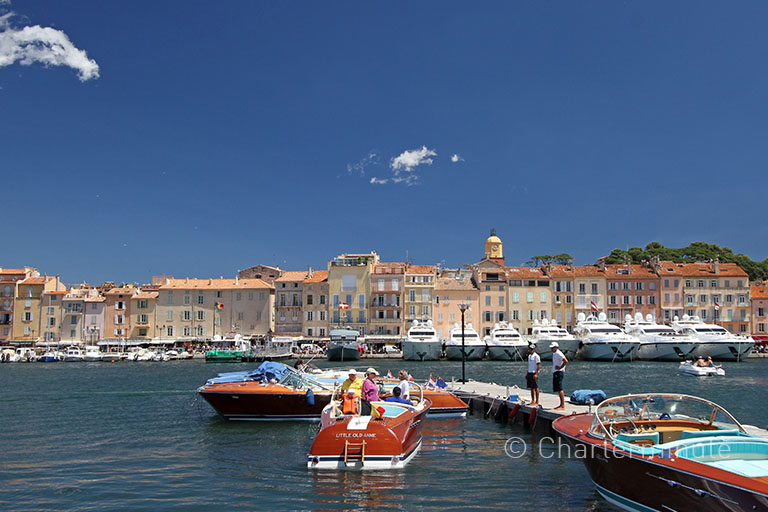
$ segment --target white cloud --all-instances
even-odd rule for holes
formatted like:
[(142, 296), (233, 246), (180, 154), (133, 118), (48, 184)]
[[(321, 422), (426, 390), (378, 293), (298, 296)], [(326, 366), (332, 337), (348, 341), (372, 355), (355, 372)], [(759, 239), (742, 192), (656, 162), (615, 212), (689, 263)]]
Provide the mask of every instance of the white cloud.
[(383, 184), (385, 184), (390, 180), (386, 179), (381, 179), (374, 177), (372, 177), (369, 182), (371, 184), (378, 185)]
[(401, 171), (412, 172), (415, 167), (424, 164), (431, 165), (433, 161), (429, 156), (437, 156), (437, 153), (433, 150), (428, 149), (425, 145), (421, 148), (408, 151), (405, 151), (398, 156), (392, 159), (391, 163), (391, 167), (395, 172), (396, 174)]
[[(88, 58), (86, 52), (75, 47), (64, 32), (49, 27), (29, 26), (18, 29), (11, 26), (10, 19), (14, 13), (10, 11), (0, 17), (0, 68), (11, 65), (18, 61), (21, 65), (31, 65), (38, 62), (46, 66), (67, 66), (76, 70), (81, 81), (85, 81), (99, 77), (99, 67), (95, 60)], [(0, 0), (0, 5), (10, 5), (9, 0)]]
[(352, 164), (347, 164), (347, 169), (348, 173), (352, 174), (353, 172), (358, 173), (362, 176), (365, 174), (366, 167), (379, 164), (380, 160), (378, 154), (374, 151), (370, 151), (368, 155), (356, 163)]
[(456, 163), (460, 161), (464, 161), (464, 158), (457, 154), (453, 154), (451, 157), (451, 162)]

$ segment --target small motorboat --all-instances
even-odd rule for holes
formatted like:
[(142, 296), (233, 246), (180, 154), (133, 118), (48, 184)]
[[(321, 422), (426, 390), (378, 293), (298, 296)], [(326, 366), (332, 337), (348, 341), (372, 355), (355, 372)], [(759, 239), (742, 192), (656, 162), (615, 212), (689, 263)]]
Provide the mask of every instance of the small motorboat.
[(575, 414), (558, 418), (553, 423), (554, 430), (566, 439), (583, 462), (599, 493), (609, 502), (625, 510), (642, 511), (740, 511), (768, 509), (768, 439), (752, 435), (724, 408), (705, 399), (682, 394), (659, 393), (621, 396), (602, 401), (591, 413)]
[(42, 356), (41, 355), (38, 359), (39, 362), (57, 362), (61, 361), (60, 355), (57, 351), (48, 349)]
[(66, 349), (65, 355), (63, 360), (66, 362), (80, 362), (84, 361), (84, 357), (83, 352), (79, 347), (71, 346)]
[(711, 366), (701, 367), (690, 361), (685, 361), (680, 363), (679, 370), (683, 374), (695, 376), (725, 376), (725, 370), (720, 366)]
[(98, 346), (86, 346), (84, 354), (84, 360), (90, 362), (95, 362), (102, 361), (103, 356)]
[(336, 391), (331, 401), (323, 410), (320, 429), (307, 456), (307, 464), (310, 469), (399, 469), (409, 463), (421, 448), (424, 420), (431, 406), (431, 401), (424, 397), (420, 386), (413, 385), (410, 397), (413, 405), (396, 402), (384, 401), (371, 402), (372, 415), (342, 414), (341, 396)]
[(344, 327), (340, 327), (330, 331), (326, 354), (328, 361), (351, 361), (360, 359), (361, 353), (359, 342), (360, 332), (350, 328)]

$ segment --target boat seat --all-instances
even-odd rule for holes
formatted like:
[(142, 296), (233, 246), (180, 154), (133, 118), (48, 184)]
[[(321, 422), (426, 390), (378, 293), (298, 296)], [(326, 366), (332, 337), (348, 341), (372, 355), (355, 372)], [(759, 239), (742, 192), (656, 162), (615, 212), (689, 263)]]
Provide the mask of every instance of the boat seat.
[(384, 413), (380, 416), (383, 418), (394, 418), (404, 413), (406, 409), (402, 407), (396, 406), (391, 405), (391, 403), (383, 402), (375, 402), (376, 406), (384, 409)]
[(659, 444), (660, 440), (660, 436), (658, 432), (634, 434), (621, 433), (616, 436), (617, 440), (625, 442), (634, 444), (653, 445)]
[(707, 465), (742, 475), (748, 477), (764, 477), (768, 476), (768, 460), (721, 460), (723, 461), (712, 462), (708, 462)]
[(701, 431), (693, 430), (685, 430), (680, 433), (680, 440), (700, 438), (706, 437), (721, 436), (738, 436), (742, 433), (738, 430), (705, 430)]

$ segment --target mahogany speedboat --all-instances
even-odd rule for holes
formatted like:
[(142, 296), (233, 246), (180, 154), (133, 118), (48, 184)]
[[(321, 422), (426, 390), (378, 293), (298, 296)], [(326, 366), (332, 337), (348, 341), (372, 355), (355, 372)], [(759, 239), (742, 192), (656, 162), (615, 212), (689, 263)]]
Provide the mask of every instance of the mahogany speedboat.
[(593, 413), (577, 414), (556, 419), (552, 427), (574, 447), (572, 454), (582, 459), (599, 493), (607, 500), (625, 510), (642, 511), (715, 511), (768, 510), (768, 439), (751, 435), (725, 409), (707, 400), (686, 395), (661, 393), (646, 395), (627, 395), (609, 399), (601, 403)]
[(414, 457), (421, 447), (424, 421), (431, 405), (430, 399), (424, 398), (419, 386), (414, 386), (410, 397), (414, 405), (385, 401), (370, 402), (376, 416), (347, 415), (343, 414), (341, 401), (335, 398), (323, 410), (320, 429), (307, 456), (307, 464), (309, 468), (322, 469), (398, 469), (403, 467)]

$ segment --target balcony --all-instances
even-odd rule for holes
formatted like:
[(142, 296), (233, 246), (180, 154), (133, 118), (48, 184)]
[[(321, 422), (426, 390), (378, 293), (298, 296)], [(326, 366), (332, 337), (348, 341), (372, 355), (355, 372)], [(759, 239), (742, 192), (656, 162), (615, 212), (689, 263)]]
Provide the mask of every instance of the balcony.
[(389, 324), (402, 323), (404, 319), (398, 318), (374, 318), (370, 320), (370, 324)]
[(385, 301), (381, 301), (373, 300), (370, 304), (371, 307), (400, 307), (400, 303), (398, 302), (393, 302), (395, 303)]

